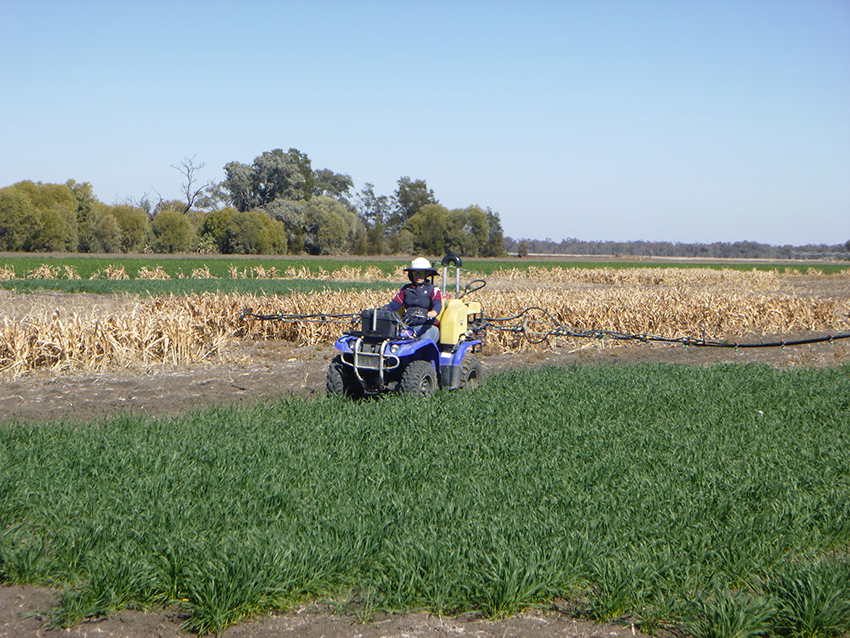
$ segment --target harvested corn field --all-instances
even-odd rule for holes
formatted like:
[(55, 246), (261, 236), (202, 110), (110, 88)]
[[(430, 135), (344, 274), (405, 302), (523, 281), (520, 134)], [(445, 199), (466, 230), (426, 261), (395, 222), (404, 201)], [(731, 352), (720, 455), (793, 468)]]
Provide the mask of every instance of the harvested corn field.
[[(238, 319), (243, 306), (264, 313), (353, 313), (389, 301), (390, 291), (377, 291), (283, 295), (205, 295), (141, 297), (133, 295), (42, 292), (26, 294), (0, 290), (0, 349), (4, 371), (0, 378), (0, 419), (37, 421), (66, 418), (88, 420), (123, 411), (176, 415), (194, 407), (273, 401), (284, 395), (317, 396), (324, 393), (327, 367), (335, 353), (331, 340), (350, 326), (349, 322), (245, 323)], [(752, 340), (807, 337), (849, 329), (850, 275), (803, 275), (700, 269), (555, 269), (536, 273), (504, 272), (486, 276), (487, 287), (471, 295), (482, 303), (487, 317), (505, 317), (527, 306), (544, 306), (560, 321), (575, 328), (588, 327), (700, 337), (703, 326), (708, 337)], [(804, 346), (742, 350), (592, 339), (547, 338), (535, 346), (517, 333), (490, 328), (482, 351), (485, 373), (543, 365), (658, 362), (703, 366), (721, 363), (762, 363), (777, 367), (832, 366), (850, 363), (850, 339)], [(532, 337), (548, 325), (544, 315), (530, 313), (512, 324), (522, 324)], [(464, 282), (474, 277), (464, 272)], [(403, 275), (391, 279), (401, 284)]]
[[(781, 275), (775, 272), (697, 269), (554, 269), (550, 270), (498, 271), (488, 277), (488, 286), (469, 297), (481, 302), (490, 325), (486, 339), (489, 353), (548, 351), (558, 347), (575, 348), (583, 345), (580, 340), (546, 335), (556, 325), (578, 330), (601, 330), (669, 338), (686, 337), (736, 341), (768, 335), (850, 332), (850, 275)], [(237, 340), (278, 340), (299, 348), (332, 342), (341, 332), (352, 327), (351, 319), (339, 315), (357, 315), (361, 310), (387, 303), (386, 291), (329, 291), (281, 295), (228, 294), (172, 295), (148, 298), (122, 297), (85, 296), (88, 305), (75, 295), (20, 295), (4, 291), (0, 327), (0, 371), (16, 375), (42, 368), (56, 371), (146, 367), (161, 364), (178, 366), (214, 362)], [(239, 313), (248, 307), (257, 314), (305, 315), (305, 320), (273, 322), (244, 321)], [(515, 321), (510, 320), (529, 308), (543, 308), (548, 314), (533, 310)]]
[[(574, 339), (546, 336), (547, 331), (559, 324), (576, 330), (603, 330), (668, 338), (685, 337), (740, 341), (748, 337), (806, 332), (832, 333), (850, 331), (850, 300), (847, 275), (780, 275), (775, 272), (655, 269), (633, 270), (558, 269), (523, 273), (498, 271), (489, 277), (488, 286), (471, 297), (480, 302), (492, 326), (486, 340), (491, 352), (527, 352), (582, 345)], [(280, 340), (295, 346), (311, 346), (331, 342), (340, 332), (353, 326), (350, 319), (339, 317), (384, 304), (388, 294), (378, 291), (328, 291), (287, 295), (211, 294), (118, 299), (104, 312), (103, 300), (92, 296), (90, 307), (54, 293), (37, 308), (28, 295), (3, 292), (3, 314), (0, 324), (0, 372), (19, 374), (40, 368), (56, 370), (146, 367), (153, 364), (188, 365), (214, 361), (235, 339)], [(241, 320), (240, 312), (247, 307), (259, 314), (308, 315), (301, 321), (262, 322)], [(529, 307), (544, 308), (549, 314), (532, 311), (522, 317), (520, 330), (498, 330)], [(801, 294), (801, 282), (813, 282), (812, 290), (833, 283), (834, 295)]]

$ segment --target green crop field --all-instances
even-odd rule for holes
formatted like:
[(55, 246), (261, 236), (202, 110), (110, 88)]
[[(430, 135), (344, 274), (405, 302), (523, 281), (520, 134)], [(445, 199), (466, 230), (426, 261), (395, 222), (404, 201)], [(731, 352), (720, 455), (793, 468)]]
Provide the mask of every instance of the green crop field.
[[(256, 292), (257, 287), (230, 276), (232, 267), (250, 279), (254, 268), (273, 269), (282, 274), (291, 268), (297, 271), (306, 270), (313, 278), (347, 268), (363, 272), (371, 266), (388, 277), (410, 261), (405, 257), (262, 257), (227, 255), (182, 256), (160, 255), (139, 257), (135, 256), (61, 256), (21, 254), (0, 256), (0, 269), (13, 269), (16, 278), (4, 281), (0, 278), (0, 288), (22, 292), (38, 290), (56, 290), (70, 292), (127, 292), (141, 294), (163, 290), (177, 294), (189, 292)], [(834, 274), (850, 270), (850, 264), (826, 263), (766, 262), (631, 261), (624, 260), (608, 261), (593, 259), (580, 260), (552, 257), (543, 259), (465, 259), (462, 266), (466, 270), (485, 275), (501, 270), (527, 270), (531, 268), (613, 268), (699, 268), (767, 271)], [(152, 271), (159, 268), (171, 278), (171, 284), (144, 279), (154, 285), (142, 285), (125, 281), (109, 284), (102, 279), (89, 282), (91, 276), (111, 268), (123, 268), (130, 280), (137, 281), (142, 268)], [(38, 279), (28, 278), (28, 274), (44, 266), (58, 270), (56, 278)], [(217, 279), (191, 283), (187, 281), (196, 269), (204, 270)], [(289, 291), (286, 284), (273, 279), (274, 283), (263, 288), (266, 292), (284, 294)], [(81, 279), (67, 280), (66, 267), (72, 268)]]
[(574, 268), (602, 269), (665, 268), (685, 269), (706, 268), (714, 270), (726, 269), (748, 271), (776, 271), (780, 273), (788, 273), (797, 272), (803, 274), (815, 271), (825, 274), (834, 274), (850, 271), (850, 264), (842, 263), (819, 263), (791, 262), (740, 261), (658, 260), (648, 259), (644, 260), (624, 258), (617, 260), (608, 260), (600, 258), (590, 258), (580, 259), (555, 256), (543, 258), (503, 259), (476, 259), (472, 258), (463, 260), (463, 268), (488, 275), (497, 270), (526, 269), (531, 267), (552, 269), (557, 268), (567, 269)]
[(306, 279), (222, 279), (120, 280), (98, 279), (93, 280), (79, 279), (70, 280), (62, 279), (25, 279), (9, 281), (0, 281), (0, 289), (12, 290), (18, 293), (29, 293), (39, 291), (54, 291), (70, 293), (109, 294), (127, 294), (143, 296), (200, 294), (204, 293), (223, 294), (284, 295), (327, 291), (394, 290), (398, 288), (398, 283), (388, 282), (340, 282)]
[(427, 610), (447, 614), (471, 610), (493, 618), (561, 598), (579, 617), (633, 622), (650, 633), (669, 626), (694, 636), (838, 636), (850, 627), (850, 367), (778, 370), (755, 365), (702, 368), (664, 365), (566, 367), (498, 374), (474, 392), (442, 392), (425, 401), (399, 396), (364, 402), (283, 400), (269, 405), (210, 409), (164, 419), (124, 415), (93, 423), (2, 424), (0, 434), (0, 583), (39, 583), (67, 588), (53, 620), (61, 627), (132, 605), (181, 605), (187, 613), (186, 629), (217, 633), (244, 617), (311, 599), (325, 600), (365, 617), (382, 610)]
[(129, 277), (135, 279), (139, 270), (145, 268), (152, 270), (159, 267), (174, 279), (191, 276), (193, 270), (208, 268), (211, 275), (220, 278), (230, 278), (230, 266), (250, 273), (252, 268), (259, 267), (283, 271), (291, 267), (297, 270), (305, 268), (315, 275), (322, 270), (331, 272), (346, 266), (364, 269), (371, 265), (387, 274), (394, 272), (395, 268), (406, 263), (404, 257), (394, 261), (360, 258), (341, 259), (337, 258), (307, 257), (292, 258), (280, 257), (255, 257), (240, 255), (224, 255), (182, 256), (161, 255), (138, 257), (118, 255), (103, 257), (32, 255), (23, 253), (18, 255), (0, 257), (0, 267), (13, 267), (19, 278), (24, 278), (27, 272), (46, 265), (64, 270), (65, 265), (73, 267), (82, 279), (87, 279), (94, 274), (109, 267), (124, 268)]

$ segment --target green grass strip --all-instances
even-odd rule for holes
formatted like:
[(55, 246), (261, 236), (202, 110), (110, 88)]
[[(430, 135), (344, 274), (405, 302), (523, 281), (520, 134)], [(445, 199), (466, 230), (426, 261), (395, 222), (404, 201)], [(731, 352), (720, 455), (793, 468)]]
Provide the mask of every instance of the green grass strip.
[[(629, 618), (647, 629), (689, 618), (709, 636), (717, 625), (750, 613), (755, 634), (771, 623), (782, 590), (798, 597), (795, 582), (832, 583), (833, 625), (843, 626), (841, 600), (850, 601), (850, 569), (845, 562), (823, 558), (850, 546), (850, 368), (780, 370), (754, 365), (703, 368), (662, 365), (551, 368), (499, 374), (475, 392), (442, 392), (425, 401), (396, 396), (368, 402), (286, 399), (266, 406), (207, 409), (180, 417), (157, 419), (125, 415), (95, 423), (7, 424), (0, 427), (0, 582), (68, 585), (56, 623), (67, 625), (132, 604), (163, 604), (181, 600), (191, 613), (186, 628), (217, 633), (243, 617), (313, 598), (352, 601), (365, 611), (426, 609), (445, 614), (474, 609), (492, 618), (561, 597), (575, 601), (576, 614), (599, 619)], [(773, 596), (769, 608), (752, 604), (755, 595)]]
[(124, 267), (126, 274), (132, 279), (137, 278), (139, 269), (146, 268), (152, 271), (160, 266), (171, 278), (190, 277), (195, 269), (208, 269), (211, 275), (221, 278), (230, 278), (230, 268), (234, 267), (241, 273), (246, 272), (250, 275), (252, 268), (262, 267), (267, 270), (274, 268), (281, 274), (291, 267), (298, 271), (305, 268), (315, 275), (322, 271), (331, 272), (347, 267), (364, 270), (372, 265), (386, 274), (393, 273), (398, 266), (407, 264), (405, 258), (394, 260), (375, 260), (367, 258), (352, 258), (348, 259), (315, 257), (289, 258), (283, 257), (251, 257), (231, 255), (208, 255), (192, 257), (165, 255), (153, 255), (149, 257), (130, 257), (119, 254), (112, 256), (61, 256), (18, 254), (0, 257), (0, 267), (14, 267), (17, 278), (24, 278), (27, 272), (44, 265), (60, 269), (60, 276), (65, 275), (64, 266), (71, 266), (83, 280), (110, 267), (118, 269)]
[[(364, 271), (371, 266), (390, 276), (398, 267), (408, 265), (409, 257), (256, 257), (229, 255), (207, 255), (195, 257), (164, 255), (133, 257), (116, 254), (112, 256), (74, 256), (32, 255), (23, 253), (0, 257), (0, 268), (13, 266), (17, 278), (24, 279), (27, 273), (45, 265), (59, 269), (60, 278), (65, 275), (65, 266), (73, 267), (83, 280), (110, 267), (123, 269), (132, 280), (138, 278), (138, 272), (143, 267), (152, 271), (160, 266), (171, 278), (190, 277), (195, 269), (207, 269), (215, 277), (229, 280), (231, 267), (250, 274), (252, 268), (261, 267), (267, 270), (275, 267), (280, 274), (293, 267), (296, 271), (306, 268), (315, 276), (322, 271), (333, 272), (345, 267)], [(550, 269), (589, 268), (699, 268), (772, 271), (805, 273), (814, 270), (827, 274), (846, 272), (850, 268), (850, 264), (829, 263), (767, 262), (702, 262), (690, 260), (678, 261), (611, 261), (591, 259), (580, 260), (554, 257), (543, 259), (530, 258), (518, 259), (463, 259), (463, 269), (487, 275), (497, 270), (526, 270), (531, 267)], [(432, 258), (432, 263), (439, 268), (440, 258)]]
[(178, 295), (209, 293), (227, 294), (232, 293), (263, 295), (285, 295), (295, 293), (311, 293), (327, 291), (394, 290), (398, 288), (399, 283), (381, 282), (341, 282), (301, 279), (188, 279), (166, 280), (69, 280), (33, 279), (6, 281), (0, 282), (0, 288), (21, 293), (30, 293), (40, 291), (56, 291), (70, 293), (113, 294), (127, 294), (143, 296)]
[(549, 269), (557, 268), (568, 269), (574, 268), (583, 269), (640, 269), (655, 268), (731, 270), (752, 271), (776, 271), (783, 274), (796, 272), (802, 274), (814, 271), (826, 274), (837, 274), (850, 270), (850, 264), (832, 263), (811, 263), (787, 261), (768, 262), (758, 261), (745, 262), (731, 261), (666, 260), (662, 261), (646, 260), (629, 261), (628, 259), (609, 261), (602, 258), (572, 259), (554, 256), (543, 259), (527, 258), (506, 260), (496, 259), (479, 259), (471, 258), (463, 260), (463, 268), (488, 275), (499, 269), (509, 270), (513, 269), (526, 270), (530, 267)]

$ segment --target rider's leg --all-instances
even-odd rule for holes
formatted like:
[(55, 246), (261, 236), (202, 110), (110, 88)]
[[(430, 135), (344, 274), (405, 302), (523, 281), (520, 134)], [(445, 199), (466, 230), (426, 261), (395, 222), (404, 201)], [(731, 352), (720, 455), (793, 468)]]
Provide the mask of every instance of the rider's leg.
[(418, 339), (429, 339), (436, 344), (439, 343), (440, 335), (440, 331), (439, 327), (428, 324), (421, 325), (423, 326), (418, 326), (414, 329)]

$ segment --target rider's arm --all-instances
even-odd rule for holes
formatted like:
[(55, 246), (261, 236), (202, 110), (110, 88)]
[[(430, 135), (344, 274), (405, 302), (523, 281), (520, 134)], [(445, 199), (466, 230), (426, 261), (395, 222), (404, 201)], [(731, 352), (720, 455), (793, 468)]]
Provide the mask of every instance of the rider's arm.
[(434, 317), (438, 316), (442, 309), (442, 295), (440, 289), (436, 287), (434, 287), (431, 293), (431, 309), (434, 313)]
[(404, 303), (404, 292), (402, 288), (396, 295), (388, 304), (384, 306), (384, 309), (392, 311), (397, 311), (403, 307)]

